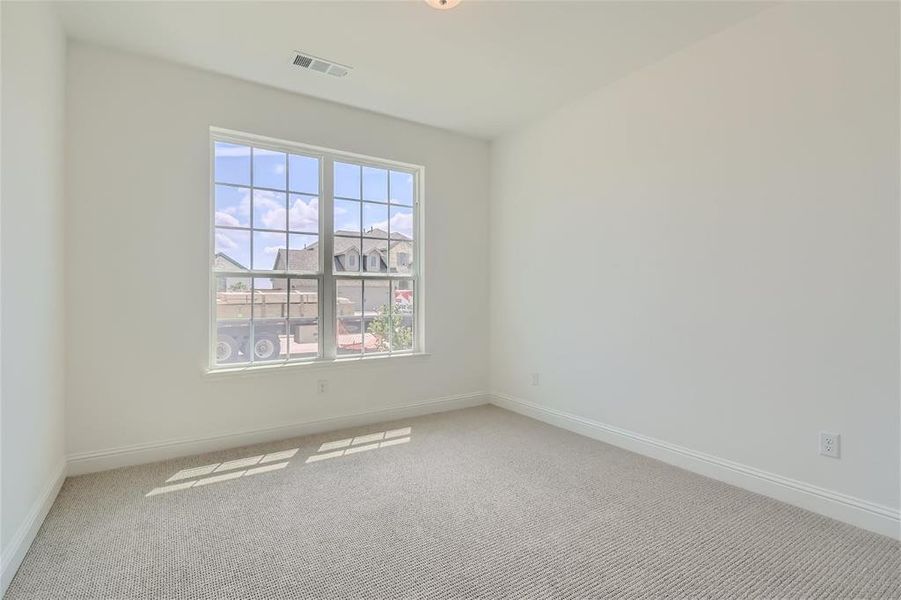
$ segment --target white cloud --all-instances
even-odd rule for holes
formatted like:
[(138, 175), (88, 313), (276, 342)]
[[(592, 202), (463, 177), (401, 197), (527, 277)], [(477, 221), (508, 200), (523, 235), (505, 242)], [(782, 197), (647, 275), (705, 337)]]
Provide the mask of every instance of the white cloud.
[(234, 218), (239, 222), (235, 225), (249, 225), (250, 221), (250, 194), (249, 190), (224, 186), (217, 186), (216, 193), (216, 214), (217, 220), (220, 214), (228, 215)]
[[(390, 229), (392, 233), (399, 233), (412, 238), (413, 218), (412, 212), (399, 212), (390, 218)], [(388, 220), (372, 224), (374, 228), (385, 230), (387, 231), (388, 227)]]
[(223, 232), (216, 232), (216, 244), (217, 250), (221, 251), (232, 250), (238, 247), (235, 241), (228, 235)]
[(216, 211), (215, 216), (215, 224), (223, 226), (239, 226), (241, 221), (228, 212), (224, 211)]
[(295, 230), (318, 232), (319, 212), (319, 203), (318, 198), (313, 198), (305, 202), (303, 197), (299, 197), (295, 199), (288, 216), (291, 230)]
[(276, 255), (278, 252), (282, 247), (276, 246), (268, 246), (264, 248), (264, 253), (267, 255)]
[(232, 210), (235, 210), (235, 214), (239, 215), (249, 221), (250, 215), (250, 198), (251, 194), (248, 190), (244, 190), (240, 201), (236, 209), (232, 207)]
[(284, 195), (273, 192), (261, 191), (256, 191), (254, 197), (255, 226), (273, 229), (284, 229), (285, 225), (286, 212), (284, 205)]
[(269, 229), (284, 230), (286, 215), (289, 220), (290, 229), (294, 230), (318, 232), (319, 212), (319, 202), (317, 197), (307, 200), (303, 197), (296, 197), (287, 214), (283, 201), (284, 196), (273, 192), (258, 191), (254, 197), (254, 210), (257, 220), (257, 226)]

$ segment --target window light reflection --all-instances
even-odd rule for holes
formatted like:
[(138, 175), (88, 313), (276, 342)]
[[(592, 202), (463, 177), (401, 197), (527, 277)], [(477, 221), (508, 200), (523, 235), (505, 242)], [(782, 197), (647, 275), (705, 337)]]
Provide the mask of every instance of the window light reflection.
[(167, 483), (204, 476), (216, 472), (220, 472), (249, 467), (259, 464), (263, 464), (291, 459), (299, 450), (299, 447), (287, 450), (281, 451), (268, 454), (255, 456), (218, 463), (185, 469), (178, 472), (166, 480)]
[(401, 428), (354, 437), (323, 443), (317, 452), (324, 452), (364, 444), (408, 436), (410, 436), (412, 429), (411, 427)]
[[(339, 449), (313, 455), (306, 459), (306, 464), (372, 450), (393, 446), (410, 442), (412, 438), (408, 437), (385, 439), (379, 442), (366, 444), (354, 445), (348, 443), (344, 449)], [(334, 442), (322, 445), (320, 451), (324, 447), (327, 449), (334, 447)], [(350, 440), (341, 440), (341, 442), (350, 442)]]
[(290, 462), (285, 462), (270, 464), (246, 470), (229, 472), (198, 479), (155, 488), (144, 496), (148, 497), (186, 489), (193, 487), (198, 487), (230, 480), (246, 476), (250, 476), (282, 469), (286, 467)]
[[(180, 470), (166, 480), (167, 485), (154, 488), (144, 496), (148, 497), (208, 485), (283, 469), (298, 452), (299, 447), (286, 450), (263, 454)], [(411, 441), (412, 427), (400, 428), (332, 441), (321, 444), (316, 454), (308, 457), (305, 462), (312, 463), (320, 461), (407, 443)]]

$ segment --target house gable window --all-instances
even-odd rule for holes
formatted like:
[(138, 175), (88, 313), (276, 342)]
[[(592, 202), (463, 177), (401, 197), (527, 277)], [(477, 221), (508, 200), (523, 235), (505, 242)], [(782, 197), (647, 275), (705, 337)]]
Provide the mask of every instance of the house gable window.
[(357, 251), (352, 249), (346, 253), (345, 258), (345, 267), (347, 271), (359, 271), (359, 257)]
[(419, 200), (422, 168), (212, 128), (211, 309), (210, 369), (215, 370), (404, 354), (422, 351), (422, 310), (416, 298), (421, 276), (412, 257), (419, 251)]
[(367, 271), (372, 272), (377, 272), (381, 270), (381, 261), (378, 253), (374, 252), (369, 254), (368, 259), (367, 267)]

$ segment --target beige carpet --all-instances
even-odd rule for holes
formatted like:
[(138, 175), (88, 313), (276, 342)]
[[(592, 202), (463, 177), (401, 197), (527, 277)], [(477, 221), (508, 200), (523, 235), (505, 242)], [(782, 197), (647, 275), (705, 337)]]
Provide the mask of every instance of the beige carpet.
[(7, 598), (127, 599), (134, 598), (222, 599), (309, 598), (901, 598), (901, 550), (895, 541), (492, 407), (487, 406), (68, 479), (9, 590)]

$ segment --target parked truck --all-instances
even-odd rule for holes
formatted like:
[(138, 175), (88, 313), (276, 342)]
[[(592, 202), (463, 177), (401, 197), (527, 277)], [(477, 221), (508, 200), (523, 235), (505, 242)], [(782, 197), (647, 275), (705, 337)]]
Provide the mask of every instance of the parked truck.
[[(288, 352), (303, 354), (309, 352), (315, 354), (318, 350), (318, 293), (310, 290), (258, 289), (254, 290), (230, 290), (217, 292), (217, 329), (216, 358), (217, 364), (250, 362), (251, 338), (254, 362), (259, 362), (276, 359)], [(359, 349), (364, 345), (368, 351), (377, 343), (367, 332), (371, 321), (379, 316), (377, 311), (360, 311), (350, 299), (339, 295), (336, 302), (339, 333), (339, 348), (349, 350)], [(395, 290), (394, 308), (404, 325), (412, 328), (412, 290)], [(251, 315), (253, 315), (253, 324), (251, 333)]]
[[(249, 349), (251, 333), (250, 319), (253, 314), (253, 352), (255, 361), (275, 360), (284, 351), (283, 344), (289, 336), (298, 344), (318, 344), (318, 300), (316, 291), (257, 289), (252, 292), (248, 290), (224, 291), (217, 292), (217, 334), (216, 357), (217, 363), (250, 362)], [(353, 309), (339, 302), (339, 312)]]

